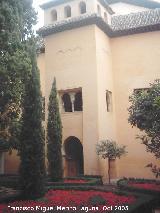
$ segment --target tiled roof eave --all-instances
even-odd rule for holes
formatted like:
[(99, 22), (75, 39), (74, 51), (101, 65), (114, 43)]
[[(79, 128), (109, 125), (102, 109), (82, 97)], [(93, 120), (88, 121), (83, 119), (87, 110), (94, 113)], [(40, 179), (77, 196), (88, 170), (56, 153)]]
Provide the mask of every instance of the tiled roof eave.
[(107, 31), (109, 35), (111, 32), (111, 28), (107, 24), (101, 17), (96, 14), (90, 14), (92, 15), (87, 15), (83, 17), (69, 19), (65, 21), (60, 22), (49, 26), (40, 28), (37, 32), (40, 35), (44, 37), (53, 34), (58, 33), (64, 31), (73, 29), (81, 27), (90, 25), (94, 25), (94, 24), (98, 26), (104, 30), (102, 31)]
[(135, 28), (120, 30), (112, 31), (112, 36), (110, 37), (118, 37), (130, 35), (143, 33), (156, 31), (160, 31), (160, 23), (157, 24), (145, 26), (143, 26)]
[[(110, 37), (115, 37), (129, 35), (140, 33), (155, 31), (159, 31), (160, 29), (160, 22), (158, 17), (157, 21), (150, 22), (149, 21), (147, 25), (145, 21), (144, 25), (143, 22), (137, 26), (133, 25), (130, 26), (129, 23), (125, 22), (126, 18), (122, 16), (118, 18), (118, 20), (116, 16), (113, 23), (112, 21), (112, 26), (108, 25), (104, 20), (103, 18), (96, 14), (89, 14), (82, 16), (55, 23), (55, 24), (44, 27), (39, 30), (38, 33), (44, 37), (53, 34), (68, 30), (74, 29), (77, 28), (84, 26), (92, 25), (96, 25), (104, 32)], [(156, 10), (156, 19), (158, 15)], [(124, 21), (124, 26), (121, 22), (121, 19), (123, 23)], [(119, 21), (120, 19), (120, 23), (118, 23)], [(144, 15), (146, 15), (145, 12)]]

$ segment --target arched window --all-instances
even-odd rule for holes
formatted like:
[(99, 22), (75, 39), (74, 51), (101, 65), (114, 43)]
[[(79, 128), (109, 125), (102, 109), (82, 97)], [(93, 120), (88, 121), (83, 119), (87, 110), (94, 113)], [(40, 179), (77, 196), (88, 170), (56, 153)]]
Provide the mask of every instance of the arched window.
[(75, 95), (74, 107), (74, 111), (82, 111), (82, 92), (77, 92)]
[(86, 3), (84, 2), (80, 2), (79, 5), (80, 14), (82, 14), (86, 13)]
[(66, 6), (64, 9), (64, 14), (65, 18), (71, 17), (71, 7), (70, 6)]
[(67, 93), (65, 93), (62, 97), (62, 99), (64, 107), (64, 111), (67, 112), (72, 112), (72, 105), (70, 95)]
[(100, 16), (101, 16), (101, 9), (99, 5), (97, 5), (97, 11)]
[(107, 14), (108, 13), (104, 12), (104, 18), (105, 22), (108, 22)]
[(56, 10), (53, 10), (51, 11), (52, 21), (57, 21), (57, 11)]

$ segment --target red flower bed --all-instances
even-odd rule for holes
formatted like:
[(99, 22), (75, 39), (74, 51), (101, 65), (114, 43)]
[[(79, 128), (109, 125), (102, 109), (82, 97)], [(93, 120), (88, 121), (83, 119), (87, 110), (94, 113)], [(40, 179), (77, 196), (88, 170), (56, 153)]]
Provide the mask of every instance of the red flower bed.
[[(120, 205), (124, 205), (133, 204), (136, 200), (135, 196), (130, 196), (118, 195), (111, 192), (105, 192), (93, 190), (84, 191), (76, 190), (50, 190), (45, 196), (43, 202), (33, 201), (19, 201), (11, 203), (7, 205), (1, 204), (0, 207), (0, 213), (3, 213), (2, 209), (6, 208), (5, 209), (5, 212), (11, 212), (11, 208), (13, 211), (15, 206), (16, 207), (20, 208), (21, 207), (22, 212), (24, 211), (37, 212), (38, 210), (42, 213), (44, 209), (49, 212), (55, 212), (56, 208), (60, 206), (73, 208), (73, 206), (77, 210), (81, 209), (83, 205), (84, 206), (89, 208), (95, 206), (98, 208), (98, 212), (103, 212), (103, 207), (106, 206), (110, 206), (114, 207)], [(107, 211), (113, 210), (115, 209), (110, 209)], [(69, 212), (73, 209), (69, 209), (71, 210), (67, 212)], [(90, 212), (94, 212), (92, 211), (87, 211)], [(54, 210), (52, 209), (55, 208)], [(21, 209), (16, 209), (19, 210)], [(64, 210), (66, 209), (61, 209)], [(105, 211), (106, 213), (106, 208)]]
[(66, 179), (65, 178), (64, 183), (87, 183), (88, 181), (81, 179)]
[(144, 189), (151, 190), (160, 191), (160, 184), (152, 183), (137, 183), (129, 182), (128, 185), (131, 186)]

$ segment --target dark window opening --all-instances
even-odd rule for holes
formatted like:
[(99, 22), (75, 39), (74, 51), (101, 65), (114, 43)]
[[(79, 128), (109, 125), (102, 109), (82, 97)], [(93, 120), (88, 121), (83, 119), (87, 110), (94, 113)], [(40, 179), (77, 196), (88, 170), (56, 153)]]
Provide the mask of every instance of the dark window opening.
[(107, 112), (113, 111), (112, 110), (112, 93), (110, 91), (106, 91), (106, 98)]
[(56, 21), (57, 19), (57, 11), (56, 10), (52, 10), (51, 15), (52, 13), (52, 21)]
[(99, 5), (97, 5), (97, 11), (100, 16), (101, 16), (101, 9)]
[(86, 13), (86, 3), (84, 2), (80, 2), (79, 6), (80, 8), (80, 14), (82, 14)]
[(74, 107), (74, 111), (82, 111), (82, 92), (77, 92), (75, 95)]
[(64, 111), (67, 112), (72, 112), (72, 105), (70, 97), (71, 96), (67, 93), (65, 93), (62, 97), (62, 99), (64, 107)]
[(71, 7), (70, 6), (66, 6), (64, 10), (65, 14), (65, 18), (71, 17)]

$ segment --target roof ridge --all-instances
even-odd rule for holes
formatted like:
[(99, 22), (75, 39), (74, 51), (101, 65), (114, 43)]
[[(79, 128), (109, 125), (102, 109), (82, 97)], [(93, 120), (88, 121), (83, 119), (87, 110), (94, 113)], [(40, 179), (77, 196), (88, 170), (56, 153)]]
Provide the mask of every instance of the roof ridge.
[(107, 24), (103, 18), (99, 15), (96, 13), (86, 14), (82, 16), (74, 17), (69, 19), (56, 22), (47, 26), (45, 26), (39, 29), (38, 33), (44, 36), (60, 32), (67, 30), (69, 30), (80, 27), (94, 24), (96, 25), (109, 36), (112, 37), (126, 35), (151, 31), (160, 30), (160, 9), (153, 9), (155, 10), (144, 11), (136, 13), (128, 14), (126, 15), (112, 16), (111, 23), (111, 25)]
[(115, 17), (119, 16), (117, 17), (122, 16), (131, 16), (129, 15), (134, 16), (137, 14), (141, 14), (145, 13), (143, 14), (148, 13), (158, 10), (156, 11), (160, 11), (160, 8), (156, 8), (154, 9), (146, 10), (146, 11), (132, 12), (127, 14), (123, 14), (111, 16), (113, 17), (111, 18)]
[(109, 5), (114, 4), (119, 2), (123, 2), (129, 4), (135, 5), (147, 8), (154, 9), (157, 7), (158, 8), (160, 8), (160, 3), (155, 1), (147, 0), (107, 0), (107, 1)]

